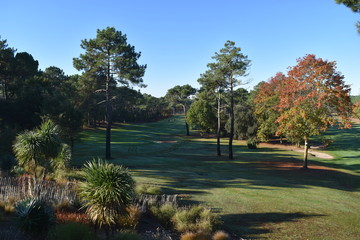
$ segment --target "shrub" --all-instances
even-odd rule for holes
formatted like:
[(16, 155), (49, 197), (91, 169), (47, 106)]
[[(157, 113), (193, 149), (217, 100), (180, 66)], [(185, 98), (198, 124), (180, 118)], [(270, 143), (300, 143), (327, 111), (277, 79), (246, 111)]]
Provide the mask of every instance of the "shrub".
[(174, 224), (176, 230), (180, 232), (192, 231), (197, 232), (195, 231), (211, 232), (220, 224), (220, 220), (218, 216), (213, 214), (210, 210), (200, 205), (196, 205), (189, 208), (185, 208), (181, 209), (173, 216), (172, 221)]
[(247, 141), (247, 145), (248, 149), (256, 149), (257, 147), (258, 141), (257, 139), (253, 137), (254, 138), (249, 138)]
[(215, 232), (212, 238), (212, 240), (229, 240), (230, 238), (229, 234), (228, 234), (223, 231), (218, 231), (216, 232)]
[(153, 184), (137, 184), (135, 190), (136, 195), (146, 194), (151, 195), (160, 195), (162, 193), (161, 189), (162, 188), (158, 186)]
[(85, 181), (80, 184), (79, 189), (79, 194), (87, 213), (92, 221), (100, 227), (105, 226), (110, 227), (116, 223), (116, 219), (123, 214), (132, 201), (134, 192), (134, 182), (128, 171), (123, 167), (107, 163), (100, 159), (96, 160), (94, 159), (91, 161), (86, 163), (83, 170), (83, 174)]
[(92, 231), (89, 226), (79, 223), (75, 223), (71, 222), (73, 223), (68, 223), (57, 225), (49, 235), (49, 240), (93, 240), (97, 239), (96, 235)]
[(48, 205), (44, 202), (36, 199), (28, 198), (23, 200), (16, 203), (15, 208), (18, 217), (18, 221), (17, 221), (19, 229), (28, 232), (36, 234), (45, 232), (55, 221), (54, 211), (53, 211), (52, 207)]
[(140, 240), (142, 239), (140, 235), (133, 231), (124, 231), (120, 232), (115, 236), (112, 238), (110, 239), (113, 240)]
[(153, 215), (157, 218), (162, 225), (168, 228), (170, 228), (172, 225), (171, 219), (172, 219), (177, 211), (177, 206), (173, 204), (169, 203), (166, 203), (160, 206), (155, 206), (157, 205), (150, 206), (150, 210)]
[(138, 223), (141, 216), (141, 212), (139, 207), (133, 205), (126, 208), (126, 213), (128, 213), (124, 215), (119, 217), (117, 223), (117, 224), (120, 228), (127, 229), (135, 229)]
[(210, 234), (205, 232), (199, 232), (195, 233), (191, 232), (187, 232), (181, 235), (180, 240), (210, 240), (212, 239)]

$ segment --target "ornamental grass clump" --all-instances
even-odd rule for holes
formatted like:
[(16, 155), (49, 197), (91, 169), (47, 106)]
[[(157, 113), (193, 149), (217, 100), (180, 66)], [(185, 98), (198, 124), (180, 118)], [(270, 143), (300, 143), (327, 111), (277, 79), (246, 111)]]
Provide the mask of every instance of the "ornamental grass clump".
[(84, 207), (91, 220), (100, 228), (104, 226), (111, 227), (116, 224), (117, 218), (126, 213), (126, 209), (132, 202), (134, 194), (134, 181), (126, 168), (108, 163), (100, 159), (94, 159), (86, 163), (82, 172), (84, 180), (79, 187), (79, 195)]
[(171, 228), (172, 226), (172, 219), (178, 210), (178, 209), (177, 205), (170, 203), (166, 203), (159, 206), (155, 205), (150, 206), (150, 210), (153, 215), (158, 219), (161, 224), (167, 228)]
[(215, 230), (221, 223), (219, 216), (212, 213), (209, 209), (199, 205), (194, 205), (189, 208), (185, 208), (178, 210), (172, 218), (172, 221), (176, 230), (180, 232), (211, 232)]

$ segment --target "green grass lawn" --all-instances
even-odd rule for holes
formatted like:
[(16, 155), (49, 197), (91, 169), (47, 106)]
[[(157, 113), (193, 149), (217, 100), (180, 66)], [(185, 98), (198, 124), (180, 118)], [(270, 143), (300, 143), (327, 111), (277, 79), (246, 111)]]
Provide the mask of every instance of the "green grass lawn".
[[(161, 122), (142, 124), (122, 124), (112, 130), (112, 163), (125, 165), (131, 170), (137, 182), (160, 184), (166, 193), (189, 194), (193, 202), (201, 203), (213, 208), (218, 208), (224, 222), (223, 229), (242, 237), (254, 239), (360, 239), (360, 154), (359, 124), (350, 130), (339, 131), (332, 129), (328, 135), (335, 140), (326, 152), (334, 156), (333, 160), (326, 160), (310, 157), (309, 170), (300, 170), (302, 154), (292, 151), (269, 148), (247, 149), (244, 141), (235, 141), (234, 154), (235, 159), (230, 162), (227, 158), (227, 142), (222, 140), (223, 157), (216, 157), (216, 139), (208, 139), (197, 136), (186, 137), (184, 124), (181, 115)], [(85, 161), (97, 156), (105, 156), (105, 132), (103, 128), (96, 130), (87, 130), (82, 133), (80, 141), (75, 144), (74, 165), (81, 166)]]

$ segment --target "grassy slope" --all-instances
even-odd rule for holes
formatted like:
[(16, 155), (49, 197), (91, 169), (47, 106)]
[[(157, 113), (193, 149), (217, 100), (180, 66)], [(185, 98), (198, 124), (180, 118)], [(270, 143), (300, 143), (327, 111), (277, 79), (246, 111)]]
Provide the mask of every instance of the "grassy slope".
[[(330, 133), (336, 141), (330, 148), (330, 153), (337, 158), (330, 160), (323, 160), (310, 157), (310, 164), (322, 165), (322, 168), (314, 168), (307, 171), (299, 170), (295, 165), (301, 166), (301, 153), (269, 148), (248, 150), (241, 141), (235, 142), (235, 160), (229, 162), (226, 157), (215, 157), (215, 140), (183, 136), (185, 129), (181, 117), (154, 123), (134, 125), (124, 125), (113, 130), (112, 162), (129, 166), (138, 182), (160, 184), (170, 193), (190, 194), (193, 201), (202, 203), (221, 210), (225, 229), (242, 237), (273, 239), (357, 239), (360, 235), (360, 166), (358, 134), (360, 127), (340, 133), (334, 130)], [(78, 166), (93, 156), (104, 156), (104, 129), (85, 131), (82, 135), (82, 141), (77, 144), (74, 156), (75, 162)], [(226, 156), (226, 140), (221, 150)], [(178, 141), (175, 143), (161, 143), (157, 141)], [(289, 166), (283, 164), (293, 163)]]

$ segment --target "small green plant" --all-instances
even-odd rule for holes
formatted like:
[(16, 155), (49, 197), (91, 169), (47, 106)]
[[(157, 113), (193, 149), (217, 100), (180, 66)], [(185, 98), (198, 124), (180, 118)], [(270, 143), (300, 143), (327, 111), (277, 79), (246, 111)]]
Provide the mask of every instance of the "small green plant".
[(110, 239), (113, 240), (140, 240), (142, 239), (140, 235), (137, 233), (133, 231), (122, 231), (117, 234), (112, 238)]
[(168, 228), (170, 228), (172, 225), (171, 219), (173, 218), (178, 209), (176, 205), (169, 203), (165, 203), (164, 205), (158, 206), (154, 205), (150, 206), (150, 210), (151, 212), (159, 221), (164, 226)]
[(91, 229), (88, 225), (82, 224), (81, 223), (69, 222), (70, 223), (60, 224), (54, 227), (54, 229), (50, 232), (48, 238), (51, 240), (93, 240), (97, 239), (96, 235)]
[(37, 234), (43, 233), (47, 231), (51, 225), (55, 223), (55, 217), (54, 213), (53, 208), (44, 202), (33, 198), (28, 198), (23, 200), (16, 203), (15, 206), (16, 214), (17, 212), (18, 221), (17, 221), (19, 229), (26, 232)]
[(204, 207), (199, 205), (196, 205), (178, 210), (171, 220), (174, 224), (176, 230), (180, 232), (185, 232), (189, 231), (196, 232), (211, 232), (216, 229), (221, 222), (218, 216), (212, 213), (211, 213), (210, 209)]

